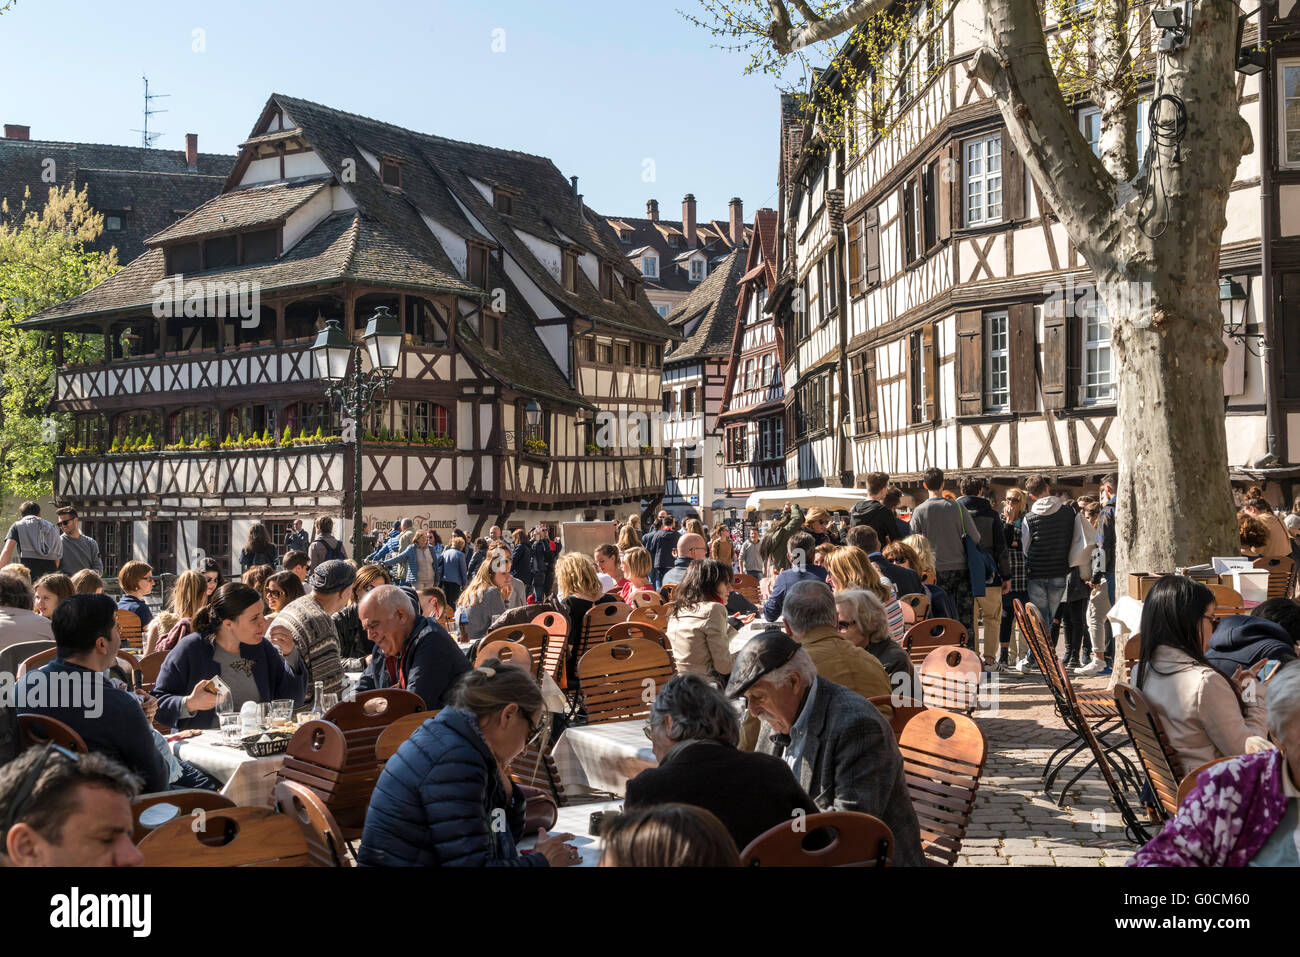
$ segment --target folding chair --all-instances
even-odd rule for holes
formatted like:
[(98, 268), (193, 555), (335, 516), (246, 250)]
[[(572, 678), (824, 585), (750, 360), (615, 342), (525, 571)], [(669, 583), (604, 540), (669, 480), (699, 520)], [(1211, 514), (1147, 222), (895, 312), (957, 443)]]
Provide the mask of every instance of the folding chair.
[(202, 821), (186, 816), (163, 824), (144, 837), (138, 846), (147, 867), (172, 867), (307, 866), (311, 861), (307, 842), (296, 820), (269, 807), (250, 806), (223, 808), (207, 811)]
[(971, 717), (932, 707), (910, 719), (899, 736), (898, 746), (903, 758), (905, 779), (910, 799), (920, 825), (923, 850), (927, 858), (938, 865), (951, 866), (955, 864), (972, 814), (987, 751), (982, 731)]
[(961, 623), (953, 619), (939, 618), (930, 618), (913, 624), (908, 630), (903, 639), (903, 646), (907, 651), (914, 666), (924, 662), (930, 651), (937, 647), (948, 645), (966, 647), (968, 643), (967, 631)]
[(983, 665), (979, 656), (969, 649), (951, 645), (936, 647), (929, 652), (918, 669), (924, 702), (929, 706), (969, 714), (978, 706), (981, 676), (983, 672)]
[(808, 815), (800, 820), (801, 827), (796, 828), (793, 821), (778, 824), (753, 839), (741, 852), (741, 866), (758, 867), (890, 867), (894, 840), (891, 829), (883, 821), (869, 814), (846, 811), (834, 811)]
[(1148, 806), (1152, 813), (1153, 823), (1161, 823), (1178, 813), (1180, 783), (1184, 777), (1180, 760), (1170, 744), (1159, 716), (1142, 693), (1130, 683), (1118, 683), (1114, 690), (1114, 696), (1121, 716), (1135, 746), (1139, 760), (1157, 803)]
[(647, 717), (657, 692), (676, 672), (671, 656), (661, 645), (645, 639), (628, 639), (617, 642), (607, 642), (596, 645), (580, 659), (577, 670), (588, 723), (593, 724)]

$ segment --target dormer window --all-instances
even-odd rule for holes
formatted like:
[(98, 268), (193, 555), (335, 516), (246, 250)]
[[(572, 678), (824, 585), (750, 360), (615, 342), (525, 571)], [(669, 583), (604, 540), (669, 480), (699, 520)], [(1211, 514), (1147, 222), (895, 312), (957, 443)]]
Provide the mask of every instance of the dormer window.
[(493, 190), (493, 204), (496, 211), (504, 215), (513, 215), (513, 210), (514, 194), (507, 190), (498, 187)]
[(576, 294), (577, 288), (578, 257), (576, 252), (565, 250), (562, 256), (562, 284), (565, 291)]
[(602, 263), (600, 270), (600, 293), (603, 299), (611, 301), (614, 299), (614, 269), (612, 265), (607, 263)]
[(485, 310), (482, 314), (482, 342), (485, 347), (496, 352), (501, 352), (501, 317)]
[(658, 278), (658, 260), (656, 256), (652, 255), (646, 255), (642, 257), (641, 267), (642, 265), (642, 275), (648, 278)]
[(488, 282), (488, 265), (489, 251), (486, 246), (471, 242), (467, 244), (467, 255), (466, 280), (471, 285), (486, 289)]
[(123, 214), (119, 213), (105, 214), (105, 231), (114, 232), (123, 230)]
[(669, 247), (674, 248), (679, 248), (679, 238), (677, 234), (670, 234), (668, 237), (668, 243)]
[(632, 230), (620, 230), (619, 233), (620, 241), (623, 243), (628, 244), (632, 241), (633, 235)]
[(638, 285), (637, 280), (632, 277), (624, 276), (624, 290), (628, 299), (635, 302), (637, 297), (637, 289)]
[(705, 263), (703, 259), (696, 258), (690, 261), (690, 282), (701, 282), (705, 277)]
[(384, 186), (399, 189), (401, 188), (401, 166), (400, 162), (392, 158), (384, 157), (381, 161), (381, 180)]

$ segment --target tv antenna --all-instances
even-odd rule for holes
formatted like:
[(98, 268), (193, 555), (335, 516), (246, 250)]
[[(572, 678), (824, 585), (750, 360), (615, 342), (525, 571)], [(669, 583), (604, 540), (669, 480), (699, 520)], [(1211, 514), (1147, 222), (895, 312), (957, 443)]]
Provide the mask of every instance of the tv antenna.
[(149, 117), (168, 110), (151, 108), (151, 100), (170, 96), (166, 94), (149, 94), (149, 82), (147, 76), (142, 76), (144, 87), (144, 108), (143, 112), (144, 120), (143, 124), (144, 128), (139, 130), (131, 130), (141, 134), (141, 145), (147, 148), (153, 146), (155, 140), (162, 136), (161, 132), (149, 132)]

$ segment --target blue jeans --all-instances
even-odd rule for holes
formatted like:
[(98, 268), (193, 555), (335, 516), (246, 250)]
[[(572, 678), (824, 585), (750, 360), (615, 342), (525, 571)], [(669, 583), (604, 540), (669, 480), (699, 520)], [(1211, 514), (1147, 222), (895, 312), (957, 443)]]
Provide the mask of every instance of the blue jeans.
[[(1030, 603), (1036, 606), (1042, 616), (1045, 628), (1050, 631), (1051, 624), (1066, 592), (1068, 578), (1063, 576), (1058, 578), (1038, 579), (1031, 578), (1027, 582), (1027, 592)], [(1055, 653), (1054, 647), (1050, 652)]]

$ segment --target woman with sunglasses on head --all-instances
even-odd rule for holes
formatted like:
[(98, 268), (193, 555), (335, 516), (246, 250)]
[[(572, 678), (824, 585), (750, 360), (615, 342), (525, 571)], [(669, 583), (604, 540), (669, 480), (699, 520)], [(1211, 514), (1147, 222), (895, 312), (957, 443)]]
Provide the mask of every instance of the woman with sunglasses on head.
[(525, 797), (509, 776), (508, 766), (531, 743), (541, 742), (547, 731), (548, 717), (539, 686), (524, 670), (491, 657), (461, 677), (447, 698), (448, 706), (416, 729), (384, 766), (370, 801), (357, 861), (364, 866), (564, 866), (578, 863), (578, 851), (564, 843), (572, 834), (539, 835), (533, 854), (521, 855), (516, 846), (523, 835)]
[(159, 622), (154, 622), (146, 632), (145, 655), (157, 652), (170, 651), (179, 641), (193, 630), (191, 626), (193, 618), (209, 599), (207, 585), (203, 575), (196, 571), (186, 570), (179, 575), (170, 596), (167, 609), (177, 620), (167, 632), (153, 626)]
[(273, 574), (266, 578), (262, 591), (268, 610), (267, 618), (271, 619), (286, 606), (306, 593), (301, 580), (292, 572), (285, 571)]
[(119, 569), (118, 582), (122, 595), (117, 602), (117, 608), (133, 612), (139, 617), (142, 628), (147, 628), (154, 616), (143, 599), (152, 592), (154, 587), (154, 576), (152, 568), (146, 562), (128, 561)]

